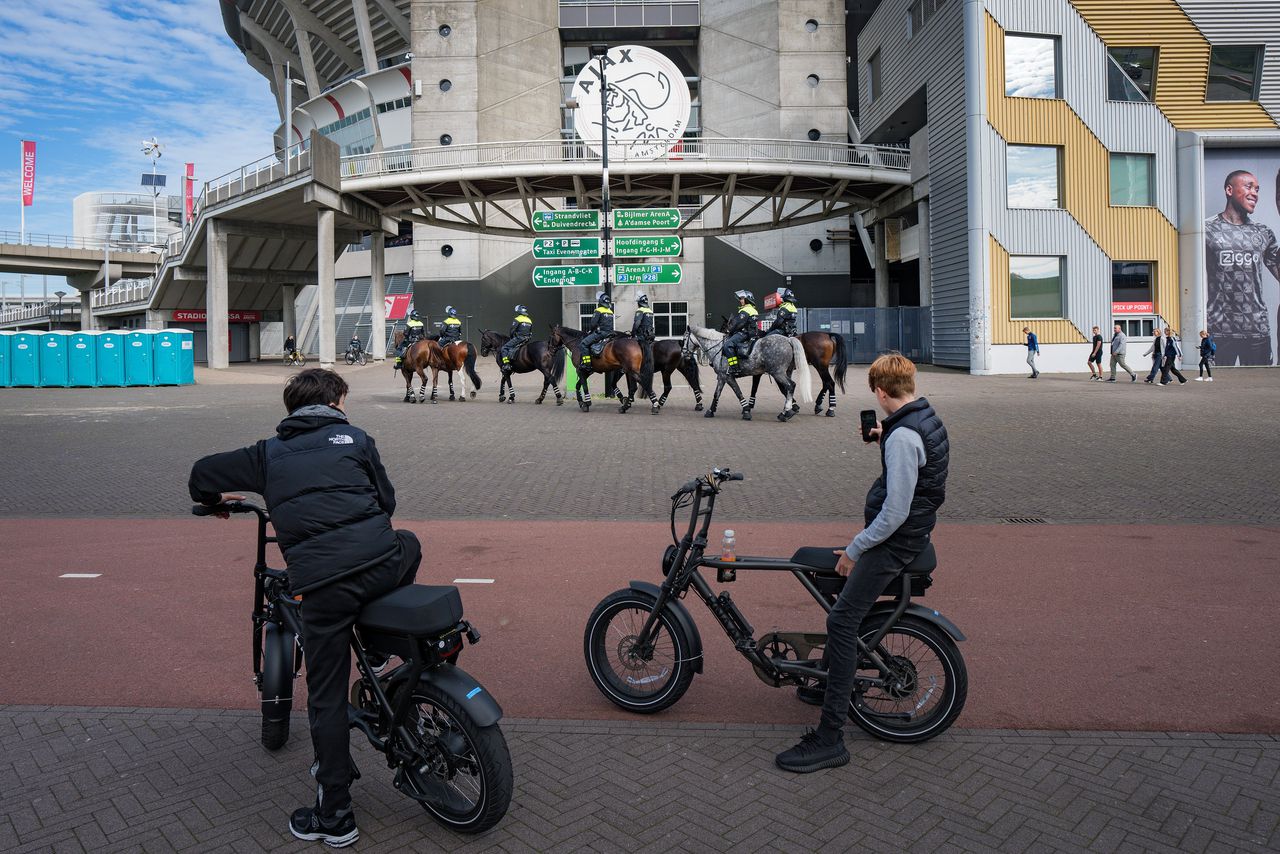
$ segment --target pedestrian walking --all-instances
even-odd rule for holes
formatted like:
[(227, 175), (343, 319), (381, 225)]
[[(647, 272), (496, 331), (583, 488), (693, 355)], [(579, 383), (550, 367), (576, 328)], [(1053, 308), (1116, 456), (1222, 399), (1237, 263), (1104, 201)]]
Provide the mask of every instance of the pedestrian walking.
[(1206, 330), (1200, 331), (1199, 356), (1199, 375), (1195, 381), (1202, 381), (1213, 382), (1211, 367), (1217, 352), (1216, 343)]
[(1161, 385), (1167, 385), (1172, 382), (1170, 375), (1177, 376), (1180, 385), (1188, 382), (1178, 369), (1178, 362), (1183, 358), (1180, 343), (1170, 328), (1164, 330), (1165, 336), (1165, 342), (1164, 359), (1161, 372)]
[(1091, 381), (1102, 381), (1102, 355), (1104, 340), (1100, 333), (1100, 327), (1094, 326), (1092, 329), (1093, 334), (1092, 341), (1092, 348), (1087, 361)]
[(1151, 346), (1144, 354), (1144, 356), (1150, 356), (1152, 360), (1150, 372), (1144, 381), (1147, 384), (1154, 384), (1156, 376), (1160, 371), (1163, 362), (1165, 345), (1161, 331), (1156, 328)]
[(1035, 379), (1040, 375), (1036, 363), (1036, 359), (1039, 354), (1040, 350), (1037, 336), (1028, 327), (1024, 326), (1022, 330), (1026, 337), (1026, 346), (1028, 350), (1027, 363), (1030, 367), (1032, 372), (1028, 378)]
[(1116, 382), (1116, 371), (1117, 365), (1123, 368), (1131, 377), (1131, 382), (1136, 382), (1136, 373), (1132, 371), (1125, 361), (1125, 357), (1127, 349), (1127, 338), (1120, 325), (1116, 323), (1110, 347), (1111, 351), (1110, 362), (1110, 377), (1107, 382)]

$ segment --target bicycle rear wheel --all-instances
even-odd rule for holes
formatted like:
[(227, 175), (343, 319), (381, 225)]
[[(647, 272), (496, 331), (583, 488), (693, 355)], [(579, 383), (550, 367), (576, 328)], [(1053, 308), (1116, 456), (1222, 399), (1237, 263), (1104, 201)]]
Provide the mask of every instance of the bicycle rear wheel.
[[(876, 650), (891, 668), (893, 675), (884, 685), (868, 688), (861, 695), (861, 708), (856, 693), (848, 714), (860, 728), (879, 739), (901, 743), (923, 742), (940, 734), (952, 725), (963, 709), (967, 694), (967, 669), (958, 648), (950, 636), (933, 624), (908, 615), (903, 617), (888, 631)], [(867, 618), (861, 628), (861, 635), (868, 643), (889, 616), (881, 614)], [(879, 675), (865, 659), (859, 658), (859, 674), (866, 676)]]

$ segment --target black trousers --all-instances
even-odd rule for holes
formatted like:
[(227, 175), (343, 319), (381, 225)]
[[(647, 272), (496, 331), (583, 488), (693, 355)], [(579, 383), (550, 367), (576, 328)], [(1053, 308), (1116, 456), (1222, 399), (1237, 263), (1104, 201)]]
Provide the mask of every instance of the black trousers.
[(512, 359), (513, 360), (517, 351), (529, 341), (530, 337), (524, 337), (520, 338), (513, 338), (503, 345), (500, 351), (501, 362), (506, 367)]
[(317, 764), (317, 806), (326, 818), (351, 807), (349, 788), (352, 778), (352, 764), (349, 751), (348, 696), (351, 668), (351, 630), (363, 605), (413, 581), (423, 556), (417, 536), (407, 531), (395, 531), (400, 545), (400, 554), (385, 563), (344, 578), (304, 594), (301, 608), (310, 729)]
[(1212, 375), (1212, 369), (1211, 371), (1212, 364), (1210, 358), (1207, 356), (1201, 356), (1199, 363), (1199, 375), (1202, 376), (1208, 375), (1210, 378)]
[(1177, 368), (1176, 361), (1176, 357), (1166, 357), (1161, 370), (1161, 380), (1162, 384), (1171, 382), (1170, 376), (1171, 374), (1177, 377), (1180, 383), (1186, 383), (1186, 379)]
[(614, 334), (610, 331), (594, 331), (587, 334), (581, 341), (579, 347), (580, 355), (584, 360), (590, 357), (592, 349), (597, 343)]
[(749, 351), (751, 337), (749, 332), (745, 331), (740, 331), (729, 336), (725, 341), (723, 347), (725, 357), (741, 357)]
[(928, 544), (927, 538), (891, 539), (866, 551), (859, 557), (827, 619), (828, 638), (823, 657), (828, 674), (820, 722), (821, 727), (829, 731), (840, 731), (848, 717), (858, 655), (857, 640), (863, 619), (887, 586)]

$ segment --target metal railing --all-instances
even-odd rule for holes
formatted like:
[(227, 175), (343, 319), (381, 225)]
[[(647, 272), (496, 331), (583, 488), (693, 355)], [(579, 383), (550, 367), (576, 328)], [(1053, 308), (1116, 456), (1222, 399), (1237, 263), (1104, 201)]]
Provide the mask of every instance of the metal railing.
[(13, 309), (8, 309), (0, 313), (0, 324), (18, 321), (50, 317), (54, 313), (56, 302), (50, 301)]
[[(726, 161), (759, 163), (812, 164), (846, 167), (868, 167), (894, 171), (910, 172), (909, 152), (897, 147), (866, 145), (827, 141), (705, 138), (682, 139), (679, 147), (656, 158), (637, 156), (651, 148), (653, 144), (640, 141), (610, 143), (610, 160), (613, 167), (632, 162)], [(466, 167), (501, 166), (563, 162), (599, 162), (599, 155), (580, 140), (547, 139), (542, 140), (425, 147), (351, 155), (342, 158), (341, 174), (343, 179)]]
[(96, 290), (91, 293), (91, 304), (94, 309), (105, 308), (148, 300), (154, 288), (154, 279), (150, 277), (143, 279), (133, 279), (121, 280), (112, 284), (110, 288), (103, 290)]
[(100, 250), (108, 246), (112, 252), (131, 252), (150, 251), (147, 249), (139, 249), (96, 238), (87, 238), (68, 235), (55, 235), (7, 230), (0, 230), (0, 244), (23, 245), (37, 247), (79, 249)]
[(225, 201), (231, 198), (278, 182), (310, 167), (311, 161), (309, 146), (305, 143), (298, 143), (287, 149), (283, 149), (214, 179), (205, 184), (199, 200), (198, 208)]

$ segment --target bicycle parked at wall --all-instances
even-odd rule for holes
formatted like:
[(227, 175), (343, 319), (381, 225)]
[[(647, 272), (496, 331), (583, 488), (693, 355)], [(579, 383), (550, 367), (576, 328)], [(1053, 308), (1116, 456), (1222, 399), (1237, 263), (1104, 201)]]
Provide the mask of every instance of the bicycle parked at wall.
[[(498, 722), (503, 713), (495, 699), (456, 664), (465, 642), (475, 645), (481, 636), (465, 619), (457, 587), (413, 584), (399, 588), (365, 606), (353, 630), (351, 643), (359, 678), (352, 684), (348, 713), (351, 728), (361, 730), (394, 772), (394, 787), (419, 803), (438, 823), (461, 833), (479, 833), (496, 825), (507, 812), (513, 789), (512, 761)], [(288, 740), (294, 683), (303, 664), (301, 601), (289, 592), (286, 570), (267, 567), (265, 549), (277, 539), (268, 533), (269, 517), (264, 509), (248, 501), (230, 501), (216, 506), (194, 505), (194, 516), (253, 513), (258, 517), (252, 643), (254, 681), (261, 696), (261, 741), (266, 750), (279, 750)], [(403, 664), (380, 674), (369, 664), (370, 653), (401, 657)]]
[[(671, 526), (673, 545), (668, 546), (662, 560), (663, 585), (637, 581), (603, 599), (585, 626), (584, 650), (589, 672), (600, 691), (615, 705), (632, 712), (653, 713), (677, 703), (703, 667), (702, 643), (696, 625), (681, 601), (690, 590), (708, 607), (739, 653), (751, 663), (758, 678), (773, 687), (825, 685), (827, 675), (820, 657), (827, 635), (808, 632), (771, 632), (760, 638), (727, 592), (715, 593), (699, 570), (715, 569), (718, 583), (736, 582), (739, 573), (766, 571), (791, 573), (826, 613), (832, 609), (846, 579), (836, 573), (834, 548), (802, 547), (789, 558), (706, 555), (707, 538), (716, 500), (724, 483), (744, 479), (725, 467), (684, 484), (672, 497)], [(931, 544), (889, 585), (863, 621), (858, 640), (859, 657), (848, 717), (873, 736), (891, 742), (922, 742), (950, 728), (963, 709), (967, 693), (967, 669), (956, 642), (966, 638), (944, 615), (913, 602), (929, 588), (937, 557)], [(690, 523), (682, 539), (676, 535), (676, 511), (690, 506)]]

